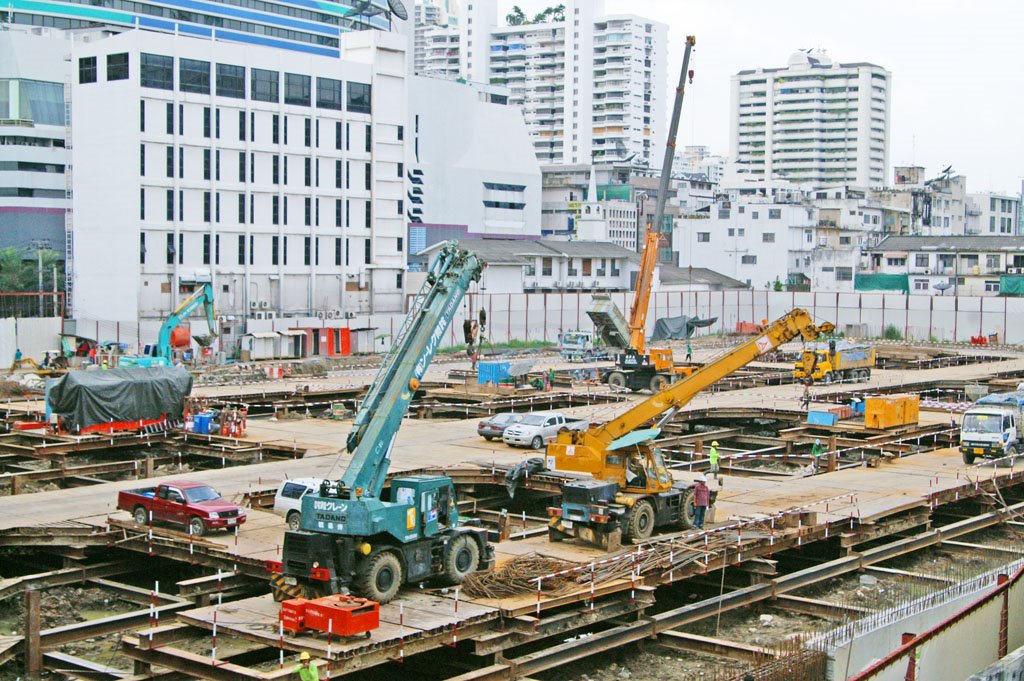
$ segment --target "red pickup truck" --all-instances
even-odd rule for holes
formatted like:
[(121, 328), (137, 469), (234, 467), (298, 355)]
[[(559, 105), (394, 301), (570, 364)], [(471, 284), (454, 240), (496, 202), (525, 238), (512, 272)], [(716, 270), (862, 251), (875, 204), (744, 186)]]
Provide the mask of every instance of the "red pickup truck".
[(230, 529), (246, 522), (246, 514), (240, 505), (225, 501), (218, 492), (208, 485), (199, 482), (180, 480), (172, 480), (156, 486), (123, 491), (119, 492), (117, 508), (131, 513), (135, 522), (141, 525), (152, 523), (166, 523), (184, 526), (194, 535), (201, 536), (207, 531), (213, 529)]

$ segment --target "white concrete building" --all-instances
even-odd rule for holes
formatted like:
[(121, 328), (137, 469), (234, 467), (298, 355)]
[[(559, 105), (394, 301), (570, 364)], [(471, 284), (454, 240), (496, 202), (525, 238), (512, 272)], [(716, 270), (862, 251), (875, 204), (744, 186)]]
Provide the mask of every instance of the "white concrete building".
[[(420, 65), (416, 69), (416, 75), (453, 80), (460, 78), (460, 63), (459, 50), (460, 32), (458, 28), (449, 26), (436, 26), (422, 31), (423, 55)], [(417, 30), (417, 39), (421, 34)]]
[(966, 232), (970, 234), (1008, 234), (1013, 235), (1017, 234), (1017, 226), (1020, 220), (1020, 195), (1007, 193), (993, 192), (967, 193), (966, 201), (967, 205), (966, 210), (967, 221)]
[[(239, 320), (327, 312), (401, 312), (405, 258), (404, 181), (406, 106), (405, 37), (370, 30), (342, 35), (345, 59), (290, 53), (275, 49), (132, 30), (100, 41), (74, 45), (73, 68), (75, 313), (77, 318), (158, 324), (196, 282), (213, 282), (219, 314)], [(242, 329), (226, 328), (228, 339)]]
[(13, 247), (25, 250), (48, 246), (63, 256), (65, 249), (65, 213), (71, 202), (67, 199), (65, 170), (70, 161), (70, 153), (66, 145), (65, 96), (67, 65), (62, 57), (71, 50), (70, 35), (58, 30), (14, 26), (0, 32), (0, 248)]
[[(978, 296), (1021, 295), (1024, 291), (1024, 237), (999, 235), (977, 236), (895, 236), (886, 238), (869, 251), (866, 273), (906, 276), (906, 288), (914, 295), (949, 295)], [(1007, 290), (1001, 290), (1005, 283)]]
[(409, 80), (409, 102), (407, 176), (405, 212), (412, 231), (418, 223), (463, 226), (476, 235), (530, 236), (536, 238), (541, 234), (541, 170), (533, 152), (522, 116), (517, 108), (494, 102), (499, 88), (412, 76)]
[(413, 66), (415, 74), (421, 74), (424, 68), (426, 53), (426, 44), (425, 35), (427, 31), (435, 27), (446, 26), (448, 22), (444, 14), (444, 8), (432, 0), (419, 0), (415, 5), (413, 14), (414, 30)]
[(583, 241), (594, 241), (609, 242), (630, 251), (636, 251), (638, 226), (637, 219), (637, 205), (630, 201), (612, 200), (600, 200), (597, 185), (597, 169), (591, 168), (590, 181), (585, 200), (581, 203), (578, 215), (574, 221), (574, 231), (573, 238)]
[(786, 67), (744, 70), (732, 77), (730, 159), (736, 163), (738, 172), (760, 179), (780, 179), (819, 186), (830, 184), (851, 184), (863, 187), (875, 187), (885, 185), (889, 161), (891, 74), (882, 67), (868, 63), (836, 63), (821, 50), (803, 50), (792, 54)]
[(602, 0), (568, 0), (564, 5), (564, 20), (516, 26), (498, 26), (492, 2), (470, 2), (462, 26), (462, 75), (470, 81), (498, 83), (511, 88), (510, 101), (522, 108), (538, 157), (542, 164), (588, 164), (594, 159), (612, 162), (632, 157), (657, 165), (661, 142), (665, 137), (667, 26), (635, 15), (605, 15)]

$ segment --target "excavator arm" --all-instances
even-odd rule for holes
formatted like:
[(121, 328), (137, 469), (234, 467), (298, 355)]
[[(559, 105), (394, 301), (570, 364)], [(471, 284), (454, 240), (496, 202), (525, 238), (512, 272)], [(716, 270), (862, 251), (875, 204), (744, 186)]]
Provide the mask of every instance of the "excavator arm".
[(213, 286), (208, 282), (197, 289), (175, 309), (161, 327), (158, 338), (158, 354), (170, 364), (173, 359), (171, 340), (172, 332), (194, 313), (200, 306), (204, 307), (211, 335), (217, 336), (218, 332), (214, 304)]

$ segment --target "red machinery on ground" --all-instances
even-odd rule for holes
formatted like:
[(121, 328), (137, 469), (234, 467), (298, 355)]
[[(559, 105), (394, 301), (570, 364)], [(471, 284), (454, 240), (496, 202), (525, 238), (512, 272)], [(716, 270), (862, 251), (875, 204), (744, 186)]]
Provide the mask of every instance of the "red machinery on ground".
[(285, 631), (295, 634), (308, 630), (312, 630), (342, 637), (361, 635), (369, 638), (371, 631), (379, 627), (379, 603), (367, 599), (344, 595), (333, 595), (315, 599), (296, 598), (282, 602), (279, 617)]

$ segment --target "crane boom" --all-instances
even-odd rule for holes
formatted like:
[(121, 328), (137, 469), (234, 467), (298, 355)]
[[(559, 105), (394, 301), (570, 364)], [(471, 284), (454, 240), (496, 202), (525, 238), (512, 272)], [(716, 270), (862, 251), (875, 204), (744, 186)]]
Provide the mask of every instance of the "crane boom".
[(414, 299), (409, 312), (356, 415), (346, 445), (353, 457), (340, 482), (341, 493), (353, 499), (357, 496), (378, 497), (383, 488), (389, 464), (392, 444), (414, 394), (471, 283), (479, 280), (484, 264), (476, 255), (450, 242), (443, 246), (432, 264), (422, 288)]
[(170, 365), (173, 359), (173, 350), (171, 340), (173, 331), (195, 312), (200, 306), (204, 307), (210, 332), (213, 337), (218, 335), (214, 301), (213, 286), (209, 283), (204, 283), (187, 298), (170, 314), (161, 327), (158, 337), (157, 353)]

